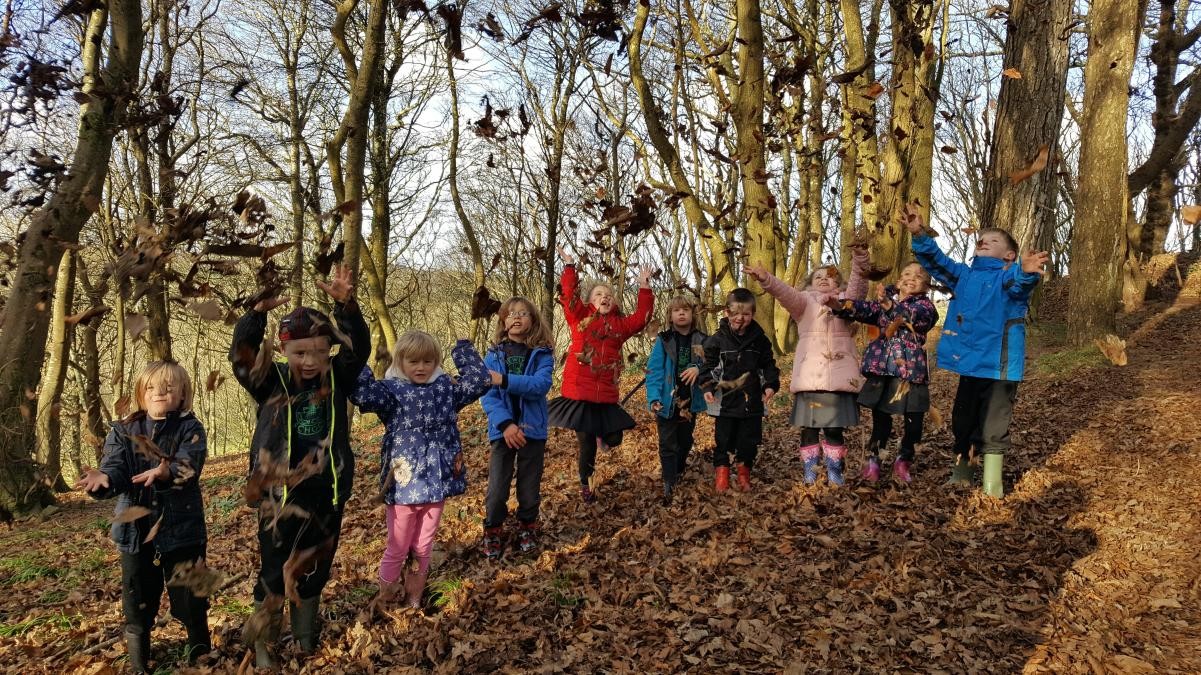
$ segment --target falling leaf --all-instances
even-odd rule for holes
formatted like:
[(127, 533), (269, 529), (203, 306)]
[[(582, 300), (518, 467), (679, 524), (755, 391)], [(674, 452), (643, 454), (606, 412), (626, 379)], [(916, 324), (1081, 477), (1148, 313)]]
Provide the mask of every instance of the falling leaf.
[(1045, 168), (1048, 162), (1049, 149), (1049, 145), (1044, 145), (1039, 148), (1038, 153), (1032, 162), (1025, 168), (1010, 174), (1011, 185), (1016, 185), (1024, 181)]
[(80, 313), (66, 317), (64, 321), (67, 325), (86, 324), (95, 318), (100, 317), (112, 310), (106, 306), (99, 306), (90, 308)]
[(274, 245), (264, 248), (260, 256), (263, 261), (265, 261), (295, 246), (297, 242), (293, 241)]
[(126, 313), (125, 318), (125, 328), (130, 340), (135, 340), (147, 329), (149, 324), (147, 318), (141, 314), (131, 313)]
[(1127, 366), (1126, 341), (1113, 334), (1108, 334), (1102, 339), (1098, 339), (1094, 341), (1097, 347), (1108, 360), (1113, 364), (1119, 366)]
[(160, 515), (141, 543), (146, 544), (154, 540), (158, 533), (163, 520), (164, 516)]
[(225, 315), (225, 310), (217, 300), (208, 300), (206, 301), (190, 303), (187, 308), (202, 319), (209, 321), (218, 321), (223, 319)]
[(192, 562), (186, 562), (177, 564), (172, 575), (165, 584), (169, 586), (179, 586), (189, 588), (193, 595), (199, 597), (208, 597), (219, 591), (225, 580), (225, 575), (208, 567), (203, 558)]
[(151, 513), (150, 509), (144, 506), (130, 505), (114, 516), (112, 522), (120, 524), (131, 523)]
[(884, 85), (877, 81), (871, 84), (864, 93), (864, 96), (873, 100), (879, 97), (885, 90)]
[(953, 146), (947, 145), (943, 145), (940, 149), (942, 153), (949, 154), (956, 154), (959, 150)]
[(487, 319), (496, 314), (499, 310), (501, 306), (501, 301), (492, 298), (488, 289), (484, 286), (479, 286), (474, 293), (470, 315), (470, 319)]
[(214, 370), (209, 373), (206, 382), (206, 391), (210, 393), (215, 392), (217, 388), (219, 388), (226, 378), (219, 370)]
[(1187, 205), (1181, 208), (1181, 215), (1182, 219), (1185, 224), (1194, 225), (1201, 219), (1201, 205)]
[(1011, 67), (1003, 70), (1001, 74), (1005, 77), (1013, 79), (1022, 79), (1022, 73), (1016, 68)]

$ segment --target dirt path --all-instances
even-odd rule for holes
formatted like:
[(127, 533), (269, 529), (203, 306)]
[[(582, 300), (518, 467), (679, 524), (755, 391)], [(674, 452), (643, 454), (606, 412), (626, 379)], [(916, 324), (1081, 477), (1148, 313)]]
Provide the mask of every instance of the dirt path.
[[(601, 503), (593, 508), (578, 504), (569, 437), (553, 437), (544, 487), (544, 552), (489, 565), (476, 554), (487, 462), (478, 417), (465, 422), (472, 485), (467, 496), (449, 503), (441, 536), (443, 553), (424, 616), (398, 611), (372, 621), (361, 612), (371, 595), (382, 546), (382, 517), (369, 503), (379, 430), (365, 431), (362, 467), (325, 607), (326, 645), (315, 658), (290, 664), (311, 672), (381, 672), (410, 668), (444, 672), (523, 671), (870, 672), (1201, 672), (1201, 533), (1201, 388), (1192, 381), (1201, 347), (1201, 308), (1193, 307), (1165, 316), (1137, 338), (1126, 368), (1104, 367), (1024, 383), (1015, 418), (1015, 448), (1006, 465), (1007, 499), (997, 503), (969, 490), (947, 489), (949, 435), (937, 430), (920, 451), (912, 486), (850, 484), (844, 489), (804, 488), (783, 403), (772, 412), (752, 495), (713, 495), (708, 467), (696, 459), (674, 506), (659, 507), (654, 431), (645, 413), (623, 446), (600, 457)], [(119, 634), (119, 563), (104, 526), (112, 505), (71, 497), (51, 519), (0, 534), (0, 663), (9, 672), (107, 672), (124, 667)], [(255, 515), (237, 505), (243, 457), (213, 460), (205, 471), (212, 564), (233, 577), (210, 613), (219, 655), (204, 668), (233, 673), (245, 653), (238, 643), (256, 566)], [(156, 632), (156, 657), (168, 663), (180, 653), (182, 631), (170, 624)], [(945, 412), (955, 383), (943, 373), (932, 393)], [(866, 427), (852, 432), (850, 472), (857, 474)], [(711, 426), (697, 428), (702, 453), (711, 443)]]

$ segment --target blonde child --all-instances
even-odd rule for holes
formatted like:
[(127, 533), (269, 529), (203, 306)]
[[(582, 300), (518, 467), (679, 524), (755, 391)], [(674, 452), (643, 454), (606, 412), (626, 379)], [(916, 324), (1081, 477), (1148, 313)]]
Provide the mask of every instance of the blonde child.
[(852, 274), (846, 290), (840, 293), (842, 278), (837, 266), (821, 266), (810, 274), (802, 290), (791, 287), (762, 268), (752, 268), (747, 271), (787, 309), (797, 325), (798, 335), (790, 388), (794, 395), (791, 423), (801, 429), (801, 456), (806, 484), (816, 483), (819, 458), (825, 456), (828, 481), (834, 485), (844, 485), (843, 471), (846, 453), (843, 430), (859, 422), (856, 398), (862, 384), (851, 322), (833, 315), (827, 304), (833, 298), (862, 299), (866, 291), (867, 252), (865, 248), (855, 247), (852, 251)]
[(481, 549), (486, 558), (494, 560), (501, 556), (503, 526), (508, 514), (507, 503), (516, 467), (517, 519), (517, 547), (523, 554), (536, 550), (539, 522), (540, 490), (547, 436), (547, 395), (551, 386), (554, 367), (553, 335), (534, 305), (524, 297), (514, 297), (503, 303), (498, 313), (498, 322), (493, 346), (487, 352), (483, 360), (490, 373), (492, 386), (480, 401), (488, 417), (488, 433), (491, 446), (484, 532)]
[(670, 300), (667, 307), (667, 328), (658, 335), (648, 359), (646, 380), (648, 408), (655, 414), (658, 433), (664, 505), (670, 505), (675, 487), (683, 474), (694, 440), (695, 414), (705, 411), (707, 407), (698, 380), (700, 369), (704, 363), (704, 341), (708, 336), (696, 326), (696, 316), (694, 303), (678, 295)]
[[(138, 411), (114, 423), (105, 443), (100, 469), (89, 469), (75, 485), (97, 499), (118, 497), (111, 534), (121, 554), (122, 598), (129, 663), (135, 673), (149, 672), (150, 636), (160, 604), (164, 585), (180, 567), (205, 563), (207, 540), (203, 501), (199, 481), (207, 453), (205, 429), (192, 413), (192, 388), (187, 370), (171, 361), (154, 361), (142, 368), (135, 381), (134, 398)], [(208, 600), (185, 586), (168, 585), (171, 614), (183, 623), (187, 633), (187, 653), (190, 661), (212, 649), (207, 622)], [(147, 508), (147, 514), (123, 523), (122, 515), (131, 508)]]
[[(364, 366), (351, 400), (363, 412), (377, 414), (386, 426), (381, 448), (381, 488), (386, 506), (387, 544), (380, 567), (381, 598), (390, 598), (403, 588), (405, 605), (419, 607), (430, 564), (432, 548), (446, 499), (466, 492), (466, 475), (458, 426), (458, 411), (481, 397), (490, 385), (490, 378), (478, 353), (467, 339), (459, 339), (451, 354), (460, 375), (457, 382), (441, 370), (442, 352), (433, 337), (422, 331), (410, 331), (397, 339), (392, 352), (392, 362), (384, 380), (376, 380), (371, 370)], [(416, 564), (412, 568), (404, 565), (411, 554)]]

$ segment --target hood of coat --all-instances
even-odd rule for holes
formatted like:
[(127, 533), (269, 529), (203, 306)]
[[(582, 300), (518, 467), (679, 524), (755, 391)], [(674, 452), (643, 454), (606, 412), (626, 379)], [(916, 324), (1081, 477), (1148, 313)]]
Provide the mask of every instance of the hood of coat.
[[(401, 368), (398, 364), (391, 364), (385, 373), (385, 380), (394, 380), (404, 384), (414, 384), (409, 377), (404, 374)], [(430, 384), (436, 381), (441, 377), (447, 375), (439, 365), (424, 384)]]

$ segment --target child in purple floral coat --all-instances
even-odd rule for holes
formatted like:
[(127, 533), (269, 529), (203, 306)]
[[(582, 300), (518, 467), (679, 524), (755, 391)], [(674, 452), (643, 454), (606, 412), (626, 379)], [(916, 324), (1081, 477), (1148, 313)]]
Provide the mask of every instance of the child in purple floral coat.
[(879, 337), (870, 343), (863, 354), (861, 370), (866, 379), (858, 398), (858, 404), (872, 410), (873, 428), (868, 445), (868, 460), (862, 476), (871, 483), (878, 480), (880, 471), (879, 452), (888, 443), (892, 430), (892, 415), (903, 415), (904, 425), (899, 455), (893, 466), (893, 475), (902, 482), (908, 483), (916, 445), (922, 437), (924, 413), (929, 409), (928, 378), (928, 363), (925, 349), (926, 335), (938, 320), (938, 312), (927, 294), (931, 277), (918, 263), (911, 263), (903, 269), (896, 285), (881, 289), (877, 301), (844, 300), (836, 314), (849, 319), (876, 326), (880, 332)]

